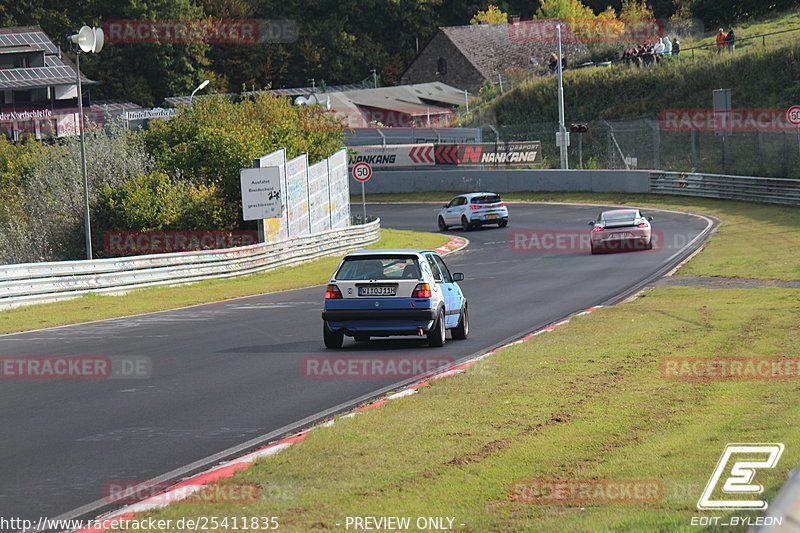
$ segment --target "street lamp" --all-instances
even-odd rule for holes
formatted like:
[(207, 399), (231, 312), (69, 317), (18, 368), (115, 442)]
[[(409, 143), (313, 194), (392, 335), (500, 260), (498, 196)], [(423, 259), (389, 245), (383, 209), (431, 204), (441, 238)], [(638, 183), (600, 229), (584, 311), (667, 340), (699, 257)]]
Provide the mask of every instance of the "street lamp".
[(561, 32), (562, 24), (557, 25), (558, 45), (558, 95), (559, 117), (559, 130), (557, 134), (557, 144), (560, 149), (560, 161), (562, 169), (568, 169), (568, 156), (567, 149), (569, 145), (569, 135), (566, 130), (565, 123), (564, 97), (563, 88), (562, 48), (561, 39)]
[(199, 91), (206, 87), (209, 84), (210, 80), (206, 79), (199, 85), (193, 90), (190, 96), (190, 105), (192, 102), (193, 96)]
[(371, 69), (370, 72), (372, 73), (374, 82), (374, 88), (377, 88), (378, 86), (377, 71), (377, 69)]
[(82, 51), (97, 53), (102, 49), (104, 42), (104, 34), (102, 28), (91, 28), (87, 26), (83, 26), (78, 33), (69, 37), (70, 41), (76, 44), (76, 63), (77, 95), (79, 110), (79, 130), (81, 153), (81, 167), (84, 191), (84, 217), (86, 252), (87, 260), (93, 259), (91, 236), (91, 227), (89, 205), (89, 195), (84, 136), (84, 118), (82, 98), (82, 86), (80, 72), (80, 56)]

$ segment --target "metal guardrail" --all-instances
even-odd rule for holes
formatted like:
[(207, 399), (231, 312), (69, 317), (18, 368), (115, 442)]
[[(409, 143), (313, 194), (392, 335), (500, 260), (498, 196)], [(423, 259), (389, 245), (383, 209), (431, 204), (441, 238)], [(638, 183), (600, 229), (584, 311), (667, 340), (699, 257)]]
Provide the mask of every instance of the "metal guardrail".
[(702, 197), (793, 205), (800, 205), (800, 180), (784, 178), (753, 177), (695, 173), (650, 171), (650, 188), (652, 193)]
[(199, 251), (81, 261), (69, 261), (7, 265), (0, 269), (0, 310), (24, 305), (56, 301), (78, 297), (88, 293), (119, 294), (138, 288), (154, 286), (184, 284), (208, 279), (234, 277), (302, 263), (324, 256), (343, 252), (375, 242), (380, 238), (380, 219), (365, 224), (276, 242), (219, 250)]

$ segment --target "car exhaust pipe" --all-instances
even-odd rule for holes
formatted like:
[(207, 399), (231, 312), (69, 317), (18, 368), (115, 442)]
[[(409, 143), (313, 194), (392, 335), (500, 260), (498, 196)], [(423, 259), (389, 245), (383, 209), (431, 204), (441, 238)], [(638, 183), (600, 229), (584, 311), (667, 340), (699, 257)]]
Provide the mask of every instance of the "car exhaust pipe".
[(423, 336), (424, 334), (422, 326), (417, 326), (417, 335), (419, 336)]

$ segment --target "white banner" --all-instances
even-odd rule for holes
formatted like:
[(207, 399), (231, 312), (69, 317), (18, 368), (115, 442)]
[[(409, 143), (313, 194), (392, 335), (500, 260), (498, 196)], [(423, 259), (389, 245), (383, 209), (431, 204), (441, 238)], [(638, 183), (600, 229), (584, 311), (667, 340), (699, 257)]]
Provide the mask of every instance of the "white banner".
[(308, 167), (309, 197), (309, 204), (311, 224), (311, 233), (317, 233), (331, 229), (330, 202), (328, 180), (328, 170), (327, 161), (324, 160)]
[(330, 194), (331, 216), (332, 229), (337, 229), (346, 227), (350, 224), (349, 181), (347, 162), (347, 150), (343, 149), (328, 158), (328, 169), (330, 188)]
[(365, 162), (375, 167), (435, 166), (434, 143), (421, 143), (418, 144), (368, 145), (350, 146), (349, 167), (361, 162)]
[(310, 233), (308, 180), (307, 175), (308, 164), (307, 154), (302, 154), (286, 163), (287, 202), (288, 212), (288, 221), (289, 234), (291, 238), (306, 235)]
[(284, 148), (257, 159), (257, 164), (261, 169), (270, 168), (277, 174), (280, 185), (280, 195), (283, 207), (280, 218), (264, 219), (267, 243), (288, 237), (292, 238), (322, 231), (347, 227), (350, 222), (349, 191), (349, 182), (347, 164), (347, 152), (344, 148), (328, 158), (309, 167), (307, 153), (286, 162)]
[(285, 148), (281, 148), (265, 156), (258, 159), (260, 168), (271, 167), (277, 167), (279, 173), (281, 186), (282, 200), (282, 217), (275, 219), (265, 219), (264, 224), (267, 243), (277, 240), (287, 238), (288, 234), (287, 230), (286, 185), (285, 171), (286, 153)]

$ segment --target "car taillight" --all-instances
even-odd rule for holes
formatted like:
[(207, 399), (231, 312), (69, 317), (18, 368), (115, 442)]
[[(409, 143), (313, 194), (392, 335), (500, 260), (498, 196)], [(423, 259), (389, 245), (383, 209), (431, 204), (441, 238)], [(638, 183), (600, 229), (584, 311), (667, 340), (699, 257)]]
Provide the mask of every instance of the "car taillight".
[(636, 226), (639, 228), (646, 228), (649, 226), (645, 223), (641, 223)]
[(594, 232), (598, 232), (603, 231), (603, 228), (601, 227), (595, 227), (590, 231)]
[(338, 287), (333, 284), (329, 284), (326, 288), (325, 299), (343, 299), (342, 295)]
[(419, 283), (415, 288), (412, 294), (412, 298), (431, 298), (432, 294), (430, 286), (428, 283)]
[(503, 202), (502, 202), (498, 204), (496, 204), (496, 207), (504, 207), (507, 205)]
[(479, 209), (483, 207), (480, 205), (470, 205), (470, 208), (473, 209)]

